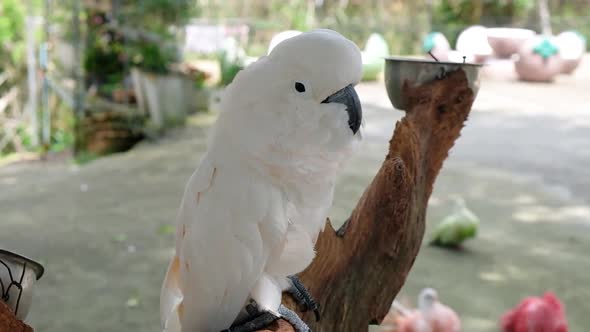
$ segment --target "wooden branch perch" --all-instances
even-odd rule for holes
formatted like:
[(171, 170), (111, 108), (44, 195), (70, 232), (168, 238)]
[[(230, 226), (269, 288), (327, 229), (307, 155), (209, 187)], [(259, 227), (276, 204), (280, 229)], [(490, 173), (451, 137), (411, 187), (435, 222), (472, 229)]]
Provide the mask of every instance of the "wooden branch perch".
[[(320, 306), (322, 319), (316, 323), (312, 313), (298, 311), (292, 298), (288, 295), (283, 295), (283, 303), (298, 313), (314, 332), (352, 332), (367, 331), (369, 323), (380, 323), (389, 310), (392, 302), (404, 283), (419, 251), (424, 234), (427, 203), (433, 189), (433, 184), (449, 151), (458, 137), (471, 109), (474, 97), (463, 71), (456, 71), (444, 78), (419, 87), (404, 86), (404, 94), (409, 97), (406, 116), (396, 124), (395, 132), (389, 146), (389, 151), (379, 171), (360, 199), (349, 220), (336, 232), (328, 222), (316, 245), (317, 256), (313, 262), (300, 276), (303, 283), (315, 297)], [(261, 332), (294, 332), (292, 325), (281, 320)]]
[(17, 319), (17, 318), (7, 304), (0, 300), (0, 332), (33, 332), (33, 329), (27, 325), (23, 322)]

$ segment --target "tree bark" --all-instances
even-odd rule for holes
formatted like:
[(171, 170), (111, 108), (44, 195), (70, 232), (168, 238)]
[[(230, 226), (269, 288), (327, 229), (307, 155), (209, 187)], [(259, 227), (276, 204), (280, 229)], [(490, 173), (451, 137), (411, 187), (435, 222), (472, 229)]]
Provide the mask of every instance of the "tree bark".
[[(427, 203), (433, 189), (434, 182), (449, 152), (460, 132), (470, 112), (474, 97), (463, 71), (455, 71), (445, 78), (417, 87), (404, 85), (404, 93), (409, 99), (405, 117), (397, 123), (389, 147), (389, 151), (380, 169), (358, 202), (349, 219), (337, 232), (328, 221), (316, 244), (317, 256), (311, 265), (299, 277), (319, 303), (322, 317), (317, 323), (311, 313), (298, 311), (292, 298), (284, 293), (283, 303), (298, 313), (314, 332), (352, 332), (367, 331), (369, 323), (380, 323), (389, 310), (392, 302), (404, 283), (419, 251), (424, 234)], [(294, 332), (292, 325), (281, 320), (261, 332)]]
[(0, 332), (33, 332), (33, 329), (20, 320), (18, 320), (6, 303), (0, 300)]

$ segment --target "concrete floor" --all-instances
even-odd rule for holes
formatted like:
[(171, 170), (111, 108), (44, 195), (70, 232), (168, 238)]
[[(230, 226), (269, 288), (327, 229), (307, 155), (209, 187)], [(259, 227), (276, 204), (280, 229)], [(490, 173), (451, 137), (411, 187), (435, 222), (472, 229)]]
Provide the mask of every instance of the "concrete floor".
[[(439, 176), (428, 212), (428, 230), (451, 209), (450, 196), (461, 195), (482, 221), (479, 237), (467, 243), (464, 251), (460, 253), (424, 246), (400, 296), (402, 300), (414, 304), (416, 295), (422, 287), (436, 287), (443, 301), (454, 307), (460, 314), (467, 332), (496, 332), (498, 317), (523, 297), (553, 290), (564, 300), (571, 331), (585, 331), (590, 325), (589, 280), (590, 258), (590, 109), (587, 93), (590, 89), (590, 62), (586, 66), (573, 77), (562, 77), (554, 84), (530, 84), (492, 80), (484, 81), (469, 121)], [(159, 289), (173, 246), (172, 227), (185, 182), (196, 166), (205, 146), (205, 137), (211, 117), (196, 117), (187, 128), (172, 133), (158, 142), (145, 142), (130, 152), (101, 159), (81, 167), (62, 162), (15, 164), (0, 168), (0, 247), (11, 249), (40, 260), (48, 269), (38, 285), (29, 321), (37, 331), (49, 332), (100, 331), (159, 331)], [(339, 181), (332, 215), (336, 223), (343, 221), (382, 161), (395, 122), (403, 113), (392, 109), (380, 83), (359, 86), (366, 116), (364, 147), (348, 165)]]

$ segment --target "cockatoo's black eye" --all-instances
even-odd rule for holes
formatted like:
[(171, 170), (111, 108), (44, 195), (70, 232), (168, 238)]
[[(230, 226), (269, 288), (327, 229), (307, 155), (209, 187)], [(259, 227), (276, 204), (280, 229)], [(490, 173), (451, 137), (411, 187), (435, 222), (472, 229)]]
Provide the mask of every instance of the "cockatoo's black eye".
[(298, 92), (302, 93), (306, 91), (305, 85), (304, 84), (300, 82), (296, 82), (295, 84), (295, 88)]

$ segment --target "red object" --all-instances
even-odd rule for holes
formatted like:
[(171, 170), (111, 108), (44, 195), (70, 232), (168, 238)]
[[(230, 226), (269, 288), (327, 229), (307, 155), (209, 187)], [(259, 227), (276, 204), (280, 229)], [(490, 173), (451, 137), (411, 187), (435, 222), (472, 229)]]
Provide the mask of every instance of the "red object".
[(517, 306), (503, 315), (501, 319), (501, 325), (504, 332), (568, 332), (568, 327), (564, 307), (560, 300), (551, 292), (547, 292), (541, 297), (527, 297)]

